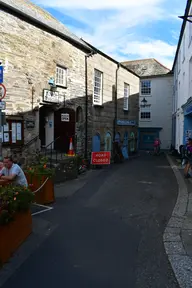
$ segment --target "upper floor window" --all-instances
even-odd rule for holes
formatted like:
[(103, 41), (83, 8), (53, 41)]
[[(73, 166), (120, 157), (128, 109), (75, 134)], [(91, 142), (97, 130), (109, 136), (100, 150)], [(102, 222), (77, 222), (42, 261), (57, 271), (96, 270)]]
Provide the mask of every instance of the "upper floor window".
[(189, 96), (192, 97), (192, 56), (189, 62)]
[(103, 99), (103, 73), (100, 71), (96, 69), (94, 71), (94, 83), (93, 100), (93, 104), (96, 105), (102, 105)]
[(141, 110), (140, 114), (140, 118), (141, 120), (145, 120), (149, 121), (151, 118), (151, 106), (150, 104), (147, 104), (139, 106), (141, 107), (140, 112)]
[(59, 86), (67, 87), (67, 69), (59, 66), (57, 66), (56, 69), (56, 79), (55, 83), (58, 87)]
[(178, 57), (178, 75), (180, 73), (181, 67), (181, 50), (179, 50)]
[(151, 81), (149, 80), (142, 80), (141, 83), (141, 94), (144, 95), (151, 95)]
[(126, 111), (128, 111), (129, 107), (129, 101), (130, 89), (130, 85), (125, 83), (124, 84), (124, 105), (123, 109)]
[[(192, 23), (188, 22), (189, 32), (189, 46), (191, 44), (192, 38)], [(189, 13), (189, 15), (192, 15), (192, 6)], [(191, 19), (191, 18), (190, 17), (190, 19)]]
[(183, 52), (182, 59), (183, 57), (182, 61), (186, 60), (185, 59), (185, 34), (183, 37)]

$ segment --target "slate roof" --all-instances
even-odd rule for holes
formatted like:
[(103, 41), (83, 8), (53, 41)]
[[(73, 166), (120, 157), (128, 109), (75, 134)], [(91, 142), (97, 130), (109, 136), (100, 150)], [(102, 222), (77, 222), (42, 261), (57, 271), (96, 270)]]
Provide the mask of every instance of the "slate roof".
[(60, 22), (56, 19), (49, 13), (31, 2), (27, 0), (0, 0), (0, 6), (2, 5), (6, 7), (8, 9), (14, 9), (19, 14), (23, 13), (24, 14), (32, 20), (37, 21), (60, 33), (61, 34), (65, 37), (73, 41), (74, 42), (90, 51), (90, 47), (88, 45), (69, 30)]
[(122, 64), (128, 68), (141, 77), (155, 76), (160, 75), (164, 75), (169, 73), (170, 71), (170, 70), (155, 59), (153, 58), (149, 58), (151, 59), (144, 59), (128, 61), (122, 62)]

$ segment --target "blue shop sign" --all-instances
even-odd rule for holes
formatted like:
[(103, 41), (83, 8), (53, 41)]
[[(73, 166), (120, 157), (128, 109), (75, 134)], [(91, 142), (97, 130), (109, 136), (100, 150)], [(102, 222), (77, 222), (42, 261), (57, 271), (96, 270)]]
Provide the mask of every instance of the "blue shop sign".
[(136, 126), (136, 121), (134, 120), (117, 120), (117, 125), (122, 126)]
[(3, 66), (0, 66), (0, 84), (4, 83), (3, 82)]

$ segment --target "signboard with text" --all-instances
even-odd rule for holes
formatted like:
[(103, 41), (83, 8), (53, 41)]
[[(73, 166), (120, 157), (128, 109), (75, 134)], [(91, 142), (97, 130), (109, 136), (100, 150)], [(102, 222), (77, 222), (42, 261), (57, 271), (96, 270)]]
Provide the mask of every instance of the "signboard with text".
[(2, 84), (0, 84), (0, 99), (1, 101), (4, 97), (5, 99), (6, 93), (6, 87)]
[(105, 152), (105, 151), (103, 152), (92, 152), (91, 163), (93, 165), (109, 165), (110, 163), (111, 153), (109, 152)]
[(0, 66), (0, 84), (4, 83), (3, 82), (3, 66)]
[(62, 113), (61, 116), (61, 122), (69, 122), (70, 121), (69, 114), (67, 113)]
[(60, 95), (58, 91), (53, 91), (45, 89), (43, 91), (43, 101), (46, 102), (52, 103), (56, 104), (61, 103), (65, 100), (64, 99), (63, 95)]
[(4, 101), (0, 101), (0, 110), (5, 110), (6, 108), (6, 102)]

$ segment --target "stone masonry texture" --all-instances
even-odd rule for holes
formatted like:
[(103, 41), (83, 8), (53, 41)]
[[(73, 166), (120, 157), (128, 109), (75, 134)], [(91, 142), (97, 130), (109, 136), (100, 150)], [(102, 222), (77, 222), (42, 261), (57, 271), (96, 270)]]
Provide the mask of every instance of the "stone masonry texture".
[[(6, 104), (6, 116), (15, 115), (22, 116), (24, 120), (29, 119), (35, 121), (35, 128), (30, 130), (24, 129), (24, 136), (26, 143), (39, 134), (39, 108), (41, 108), (43, 89), (50, 89), (48, 82), (51, 77), (55, 78), (56, 68), (57, 65), (67, 68), (67, 88), (58, 88), (59, 93), (65, 97), (65, 105), (75, 110), (80, 106), (82, 108), (83, 118), (76, 126), (76, 132), (78, 141), (77, 146), (80, 151), (83, 151), (84, 143), (85, 111), (85, 58), (86, 52), (64, 40), (37, 27), (7, 12), (1, 10), (0, 24), (1, 40), (0, 58), (5, 66), (4, 75), (4, 83), (7, 89)], [(115, 113), (115, 97), (116, 74), (117, 64), (98, 53), (88, 58), (88, 147), (91, 151), (92, 138), (95, 133), (99, 132), (101, 136), (101, 149), (104, 149), (104, 137), (107, 132), (110, 132), (113, 140), (113, 129)], [(117, 119), (135, 120), (138, 123), (139, 78), (128, 71), (121, 66), (118, 71), (117, 90)], [(95, 68), (103, 72), (103, 103), (102, 107), (97, 107), (93, 106), (92, 101), (94, 82), (94, 70)], [(123, 112), (124, 82), (130, 85), (129, 112)], [(136, 131), (137, 129), (133, 127), (116, 127), (116, 132), (120, 132), (122, 140), (125, 131)], [(56, 110), (64, 106), (62, 102), (59, 106), (53, 108)], [(38, 13), (48, 13), (40, 9)]]

